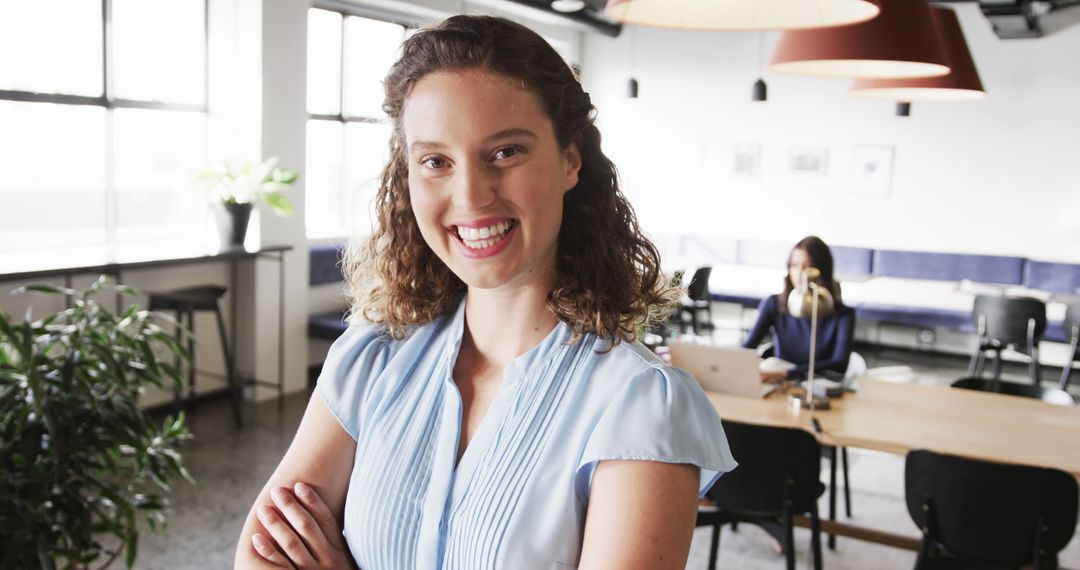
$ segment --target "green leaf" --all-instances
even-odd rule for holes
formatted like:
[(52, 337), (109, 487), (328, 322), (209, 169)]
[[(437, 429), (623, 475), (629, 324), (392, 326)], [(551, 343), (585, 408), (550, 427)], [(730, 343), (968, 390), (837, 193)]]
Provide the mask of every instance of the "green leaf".
[(273, 192), (271, 193), (267, 193), (264, 198), (267, 204), (280, 216), (291, 216), (294, 212), (294, 207), (291, 201), (285, 196), (279, 193)]
[[(114, 288), (115, 291), (124, 295), (135, 297), (139, 295), (138, 289), (129, 286), (121, 285), (116, 285)], [(135, 309), (135, 305), (129, 307), (129, 309)]]
[(272, 182), (283, 185), (291, 185), (297, 181), (299, 177), (299, 171), (292, 169), (275, 169), (272, 174)]
[(96, 292), (107, 286), (108, 282), (108, 278), (106, 275), (102, 274), (84, 291), (82, 296), (85, 298), (88, 293)]
[(53, 295), (75, 295), (79, 292), (69, 288), (40, 284), (31, 284), (19, 287), (14, 291), (15, 293), (32, 292)]
[(126, 545), (126, 549), (125, 562), (128, 569), (132, 568), (136, 559), (138, 542), (138, 531), (133, 531), (128, 537), (128, 541)]

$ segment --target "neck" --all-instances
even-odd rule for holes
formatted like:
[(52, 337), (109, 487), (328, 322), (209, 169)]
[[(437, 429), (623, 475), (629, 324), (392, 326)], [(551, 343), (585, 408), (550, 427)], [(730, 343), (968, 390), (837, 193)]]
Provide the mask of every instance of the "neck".
[(470, 289), (467, 295), (465, 312), (467, 339), (481, 359), (502, 368), (515, 358), (526, 352), (541, 342), (557, 324), (558, 319), (546, 305), (547, 287), (527, 287), (514, 291), (508, 291)]

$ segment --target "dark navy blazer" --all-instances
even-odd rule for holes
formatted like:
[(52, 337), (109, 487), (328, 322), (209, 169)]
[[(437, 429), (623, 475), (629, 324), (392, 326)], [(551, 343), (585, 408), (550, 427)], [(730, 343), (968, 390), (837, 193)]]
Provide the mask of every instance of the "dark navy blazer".
[[(757, 320), (744, 344), (745, 348), (756, 348), (771, 329), (773, 337), (774, 353), (776, 357), (796, 364), (796, 368), (788, 373), (791, 378), (804, 378), (809, 367), (810, 319), (796, 317), (785, 311), (781, 314), (779, 310), (779, 295), (771, 295), (760, 302)], [(819, 375), (828, 370), (844, 375), (852, 350), (855, 320), (854, 309), (839, 304), (833, 314), (818, 320), (815, 369)]]

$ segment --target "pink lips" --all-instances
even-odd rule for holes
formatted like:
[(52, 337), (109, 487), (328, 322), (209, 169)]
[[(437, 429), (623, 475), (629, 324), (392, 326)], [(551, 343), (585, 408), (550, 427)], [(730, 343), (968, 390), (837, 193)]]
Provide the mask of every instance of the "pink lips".
[(457, 232), (458, 227), (478, 228), (489, 227), (499, 223), (513, 220), (513, 218), (503, 217), (490, 217), (452, 224), (448, 229), (459, 252), (465, 257), (472, 259), (480, 259), (489, 258), (496, 255), (508, 247), (518, 228), (518, 224), (514, 224), (497, 242), (486, 248), (476, 249), (466, 246)]

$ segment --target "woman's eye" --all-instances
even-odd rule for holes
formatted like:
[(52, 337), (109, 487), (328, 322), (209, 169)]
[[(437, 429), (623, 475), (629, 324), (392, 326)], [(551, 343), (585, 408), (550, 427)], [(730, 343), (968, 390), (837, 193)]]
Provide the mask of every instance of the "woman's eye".
[(446, 167), (446, 161), (441, 158), (428, 156), (429, 157), (424, 157), (419, 161), (421, 165), (427, 168), (432, 169), (438, 169)]
[(521, 153), (524, 149), (517, 145), (510, 145), (512, 146), (503, 147), (496, 150), (493, 157), (497, 160), (503, 160), (511, 158)]

